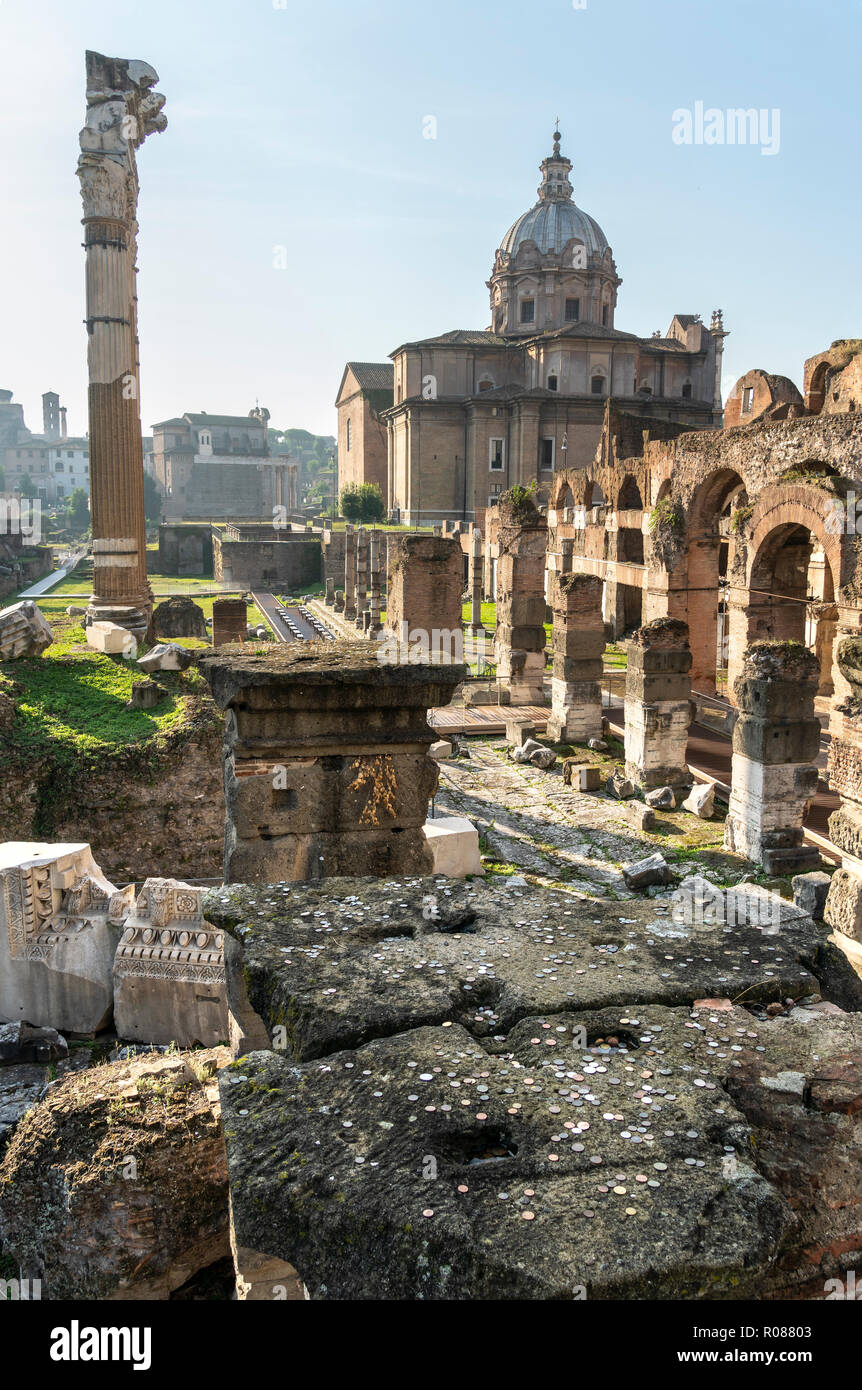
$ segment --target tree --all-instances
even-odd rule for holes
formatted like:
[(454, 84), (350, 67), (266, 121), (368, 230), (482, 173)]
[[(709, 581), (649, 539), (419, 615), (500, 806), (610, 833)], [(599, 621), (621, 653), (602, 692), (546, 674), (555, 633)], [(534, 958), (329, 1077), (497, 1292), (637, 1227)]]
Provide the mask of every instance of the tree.
[(24, 473), (17, 485), (16, 490), (20, 492), (22, 498), (33, 499), (38, 498), (38, 491), (29, 473)]
[(87, 494), (83, 488), (77, 487), (73, 491), (70, 497), (66, 515), (66, 524), (69, 530), (76, 532), (84, 532), (90, 528), (90, 515)]
[(144, 472), (144, 502), (146, 522), (151, 525), (157, 525), (161, 519), (163, 498), (155, 480), (151, 474)]
[(341, 514), (349, 521), (381, 521), (385, 514), (385, 504), (379, 485), (367, 483), (361, 484), (350, 483), (346, 485), (341, 494), (340, 505)]

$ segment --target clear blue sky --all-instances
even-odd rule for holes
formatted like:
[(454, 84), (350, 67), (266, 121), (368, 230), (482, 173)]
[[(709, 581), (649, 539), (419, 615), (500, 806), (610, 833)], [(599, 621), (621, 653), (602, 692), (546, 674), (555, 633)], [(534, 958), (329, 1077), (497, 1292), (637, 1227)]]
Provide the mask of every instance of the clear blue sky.
[[(140, 291), (143, 426), (184, 410), (245, 413), (258, 397), (276, 424), (333, 433), (335, 395), (346, 359), (381, 360), (402, 341), (455, 328), (485, 328), (490, 320), (485, 280), (504, 230), (535, 200), (539, 162), (550, 150), (554, 116), (560, 115), (564, 150), (574, 162), (575, 200), (602, 224), (622, 278), (616, 325), (639, 334), (667, 328), (673, 312), (726, 313), (726, 387), (753, 365), (789, 375), (801, 385), (802, 360), (838, 337), (862, 334), (859, 273), (862, 13), (855, 0), (588, 0), (583, 10), (566, 0), (360, 0), (163, 0), (1, 0), (0, 13), (2, 164), (0, 386), (14, 389), (32, 430), (41, 429), (41, 391), (59, 390), (74, 433), (86, 429), (86, 374), (77, 136), (84, 114), (84, 49), (144, 59), (158, 70), (170, 126), (140, 150)], [(781, 109), (781, 152), (769, 158), (754, 146), (678, 146), (671, 138), (673, 111), (695, 104)], [(437, 117), (437, 140), (423, 139), (423, 117)], [(287, 270), (272, 267), (276, 246), (287, 248)]]

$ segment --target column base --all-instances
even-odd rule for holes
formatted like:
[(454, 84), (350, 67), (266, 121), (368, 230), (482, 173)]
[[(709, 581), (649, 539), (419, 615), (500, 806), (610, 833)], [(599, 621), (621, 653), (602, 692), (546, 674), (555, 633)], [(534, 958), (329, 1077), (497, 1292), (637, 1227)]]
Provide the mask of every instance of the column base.
[(95, 601), (91, 601), (87, 609), (87, 622), (110, 622), (130, 632), (139, 641), (146, 640), (151, 620), (151, 614), (136, 607)]

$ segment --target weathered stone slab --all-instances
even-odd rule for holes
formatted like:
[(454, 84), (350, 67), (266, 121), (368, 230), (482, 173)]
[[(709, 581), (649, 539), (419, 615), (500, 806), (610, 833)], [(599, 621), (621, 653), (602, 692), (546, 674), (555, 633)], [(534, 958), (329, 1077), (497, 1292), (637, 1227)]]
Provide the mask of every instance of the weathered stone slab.
[(187, 649), (171, 643), (159, 643), (138, 660), (137, 665), (146, 672), (169, 670), (171, 671), (184, 670), (193, 664), (194, 658), (191, 652)]
[[(790, 903), (777, 939), (747, 924), (694, 927), (672, 919), (660, 903), (581, 904), (563, 891), (502, 892), (499, 888), (426, 879), (224, 888), (206, 899), (207, 916), (231, 933), (230, 1003), (275, 1050), (250, 1052), (222, 1075), (222, 1092), (237, 1244), (290, 1265), (313, 1298), (561, 1298), (580, 1285), (590, 1298), (737, 1298), (787, 1286), (797, 1275), (778, 1260), (793, 1225), (793, 1179), (775, 1161), (772, 1181), (763, 1176), (764, 1153), (749, 1141), (749, 1124), (769, 1130), (769, 1113), (728, 1100), (727, 1079), (750, 1057), (760, 1076), (771, 1073), (773, 1040), (786, 1041), (788, 1022), (755, 1018), (749, 1009), (825, 993), (843, 1007), (859, 1008), (862, 985), (843, 958)], [(846, 1124), (835, 1147), (821, 1125), (819, 1164), (829, 1172), (829, 1193), (813, 1212), (811, 1230), (826, 1229), (828, 1199), (844, 1183), (855, 1132)], [(839, 1018), (839, 1039), (811, 1038), (812, 1077), (862, 1039), (860, 1020)], [(743, 995), (750, 1008), (690, 1014), (693, 1003)], [(847, 1067), (830, 1083), (850, 1113)], [(373, 1256), (382, 1238), (388, 1258)]]

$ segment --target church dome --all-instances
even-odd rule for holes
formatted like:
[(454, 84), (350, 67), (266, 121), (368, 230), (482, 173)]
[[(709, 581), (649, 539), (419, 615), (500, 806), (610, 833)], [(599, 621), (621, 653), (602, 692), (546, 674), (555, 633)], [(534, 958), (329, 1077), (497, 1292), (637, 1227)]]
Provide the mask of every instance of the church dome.
[(513, 257), (525, 242), (534, 242), (541, 254), (559, 254), (569, 241), (576, 240), (583, 244), (589, 257), (602, 257), (610, 246), (599, 224), (575, 204), (572, 198), (573, 189), (569, 177), (572, 162), (560, 153), (560, 133), (555, 130), (553, 154), (541, 163), (542, 182), (538, 190), (539, 200), (515, 221), (502, 240), (499, 250), (503, 255)]
[(568, 241), (575, 239), (583, 243), (589, 256), (602, 256), (608, 248), (609, 243), (597, 222), (572, 201), (553, 201), (540, 199), (533, 207), (519, 217), (507, 232), (501, 243), (500, 251), (513, 257), (524, 242), (533, 241), (542, 254), (560, 253)]

